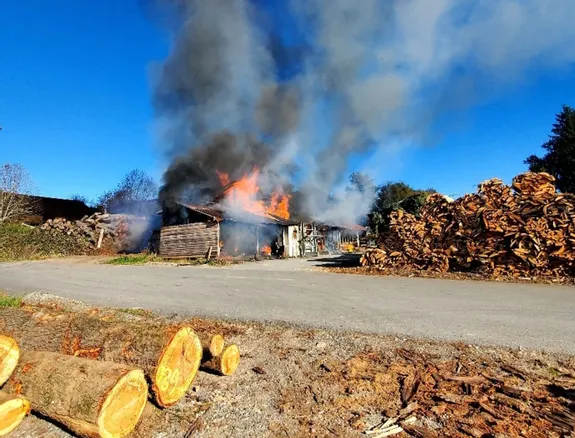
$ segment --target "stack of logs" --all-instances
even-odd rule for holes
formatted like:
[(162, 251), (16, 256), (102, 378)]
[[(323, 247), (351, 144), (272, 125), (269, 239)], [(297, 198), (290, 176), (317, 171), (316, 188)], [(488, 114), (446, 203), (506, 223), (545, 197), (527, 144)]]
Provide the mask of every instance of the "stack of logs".
[(234, 344), (226, 345), (222, 335), (196, 332), (189, 326), (169, 326), (139, 323), (113, 322), (85, 315), (51, 317), (18, 309), (4, 309), (11, 314), (3, 315), (4, 326), (0, 338), (0, 436), (6, 435), (17, 427), (30, 410), (63, 426), (78, 436), (116, 438), (127, 436), (135, 429), (145, 409), (148, 398), (159, 408), (166, 408), (174, 405), (186, 394), (200, 369), (219, 375), (230, 376), (236, 371), (240, 359), (239, 348)]
[(120, 246), (127, 237), (129, 232), (130, 217), (126, 215), (117, 215), (96, 213), (90, 216), (85, 216), (80, 220), (72, 221), (62, 218), (50, 219), (43, 224), (39, 229), (55, 233), (60, 233), (87, 241), (91, 246), (100, 247), (104, 239), (111, 240), (116, 246)]
[(428, 270), (439, 272), (475, 272), (495, 277), (505, 276), (519, 278), (525, 277), (572, 278), (575, 272), (575, 195), (555, 192), (554, 177), (546, 173), (533, 173), (529, 172), (515, 177), (511, 186), (506, 186), (500, 179), (493, 179), (480, 184), (477, 193), (468, 195), (451, 202), (440, 194), (431, 194), (418, 217), (399, 210), (392, 213), (390, 230), (380, 236), (379, 249), (368, 250), (361, 259), (362, 266), (370, 266), (384, 271), (393, 269)]

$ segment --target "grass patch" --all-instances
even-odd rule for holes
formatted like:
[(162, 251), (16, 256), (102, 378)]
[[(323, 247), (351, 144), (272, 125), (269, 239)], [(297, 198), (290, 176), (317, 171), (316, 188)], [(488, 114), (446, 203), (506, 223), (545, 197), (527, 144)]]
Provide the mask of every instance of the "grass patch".
[(147, 263), (154, 262), (159, 262), (163, 261), (160, 257), (150, 254), (138, 254), (134, 255), (127, 255), (114, 258), (110, 260), (105, 261), (104, 264), (119, 265), (143, 265)]
[(0, 294), (0, 308), (15, 307), (21, 307), (22, 305), (22, 298), (18, 297), (15, 297), (3, 294)]
[(165, 258), (152, 254), (147, 254), (143, 254), (125, 255), (104, 261), (103, 264), (118, 265), (144, 265), (150, 263), (165, 263), (174, 264), (180, 266), (198, 266), (202, 265), (217, 266), (224, 266), (242, 263), (242, 260), (224, 259), (214, 259), (208, 260), (205, 258), (185, 258), (179, 259), (169, 258)]
[(209, 260), (205, 258), (195, 258), (191, 259), (170, 259), (165, 261), (169, 262), (174, 263), (180, 266), (198, 266), (202, 265), (215, 266), (225, 266), (238, 264), (243, 263), (243, 260), (231, 259), (220, 259), (214, 258)]
[(88, 243), (84, 243), (73, 237), (58, 233), (53, 233), (24, 225), (15, 223), (0, 223), (0, 261), (36, 260), (51, 257), (78, 255), (88, 254), (90, 250)]
[(123, 309), (119, 309), (119, 311), (133, 316), (144, 317), (149, 317), (153, 316), (153, 312), (149, 310), (137, 308), (121, 308)]

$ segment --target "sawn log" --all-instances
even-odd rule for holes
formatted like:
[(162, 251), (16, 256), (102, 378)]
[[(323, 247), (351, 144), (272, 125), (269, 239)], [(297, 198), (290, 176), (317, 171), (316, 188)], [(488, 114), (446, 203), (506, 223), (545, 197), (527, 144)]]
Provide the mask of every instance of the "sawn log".
[(202, 355), (202, 346), (200, 340), (191, 328), (148, 323), (107, 321), (84, 314), (58, 314), (54, 316), (47, 312), (38, 312), (22, 309), (0, 309), (0, 319), (4, 324), (3, 330), (13, 336), (25, 349), (50, 351), (80, 357), (115, 362), (143, 369), (151, 384), (151, 395), (156, 403), (164, 407), (173, 405), (184, 396), (194, 379), (199, 368)]
[(0, 387), (8, 380), (18, 363), (20, 352), (17, 342), (11, 337), (3, 335), (0, 335)]
[(0, 436), (6, 436), (15, 429), (16, 429), (23, 419), (30, 411), (30, 404), (24, 397), (20, 396), (10, 395), (0, 390)]
[(109, 362), (97, 361), (55, 353), (26, 351), (21, 354), (20, 362), (3, 389), (11, 395), (23, 395), (28, 399), (33, 410), (63, 425), (80, 437), (122, 438), (131, 433), (139, 420), (147, 401), (147, 385), (143, 371), (135, 368)]

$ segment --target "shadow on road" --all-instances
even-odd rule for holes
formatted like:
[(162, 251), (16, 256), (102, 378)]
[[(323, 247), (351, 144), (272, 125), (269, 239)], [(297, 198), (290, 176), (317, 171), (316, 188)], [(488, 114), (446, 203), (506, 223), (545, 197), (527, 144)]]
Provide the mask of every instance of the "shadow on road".
[(315, 258), (307, 261), (313, 263), (320, 267), (342, 268), (351, 267), (358, 267), (359, 265), (361, 254), (343, 254), (337, 257), (319, 258)]

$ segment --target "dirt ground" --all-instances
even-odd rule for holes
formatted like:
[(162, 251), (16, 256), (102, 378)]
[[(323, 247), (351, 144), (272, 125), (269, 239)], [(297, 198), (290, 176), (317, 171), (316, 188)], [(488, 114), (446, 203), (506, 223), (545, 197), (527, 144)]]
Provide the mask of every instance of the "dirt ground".
[[(281, 326), (188, 319), (192, 326), (224, 334), (227, 340), (238, 344), (242, 353), (240, 367), (234, 376), (225, 378), (201, 372), (186, 397), (172, 409), (160, 410), (150, 405), (133, 437), (175, 438), (204, 437), (382, 437), (386, 436), (409, 437), (563, 437), (573, 436), (575, 428), (575, 357), (548, 354), (541, 352), (492, 348), (363, 334), (305, 330)], [(24, 310), (42, 315), (52, 315), (61, 312), (88, 312), (95, 317), (125, 321), (160, 321), (170, 324), (183, 322), (182, 318), (159, 316), (133, 309), (93, 309), (81, 303), (35, 294), (24, 300)], [(66, 438), (70, 436), (56, 426), (31, 415), (11, 436), (35, 438)], [(1, 309), (0, 318), (8, 318), (12, 309)], [(387, 436), (385, 431), (397, 432)]]
[(518, 283), (553, 284), (571, 285), (575, 285), (575, 277), (559, 277), (555, 278), (543, 277), (495, 276), (470, 272), (441, 272), (421, 270), (419, 269), (397, 268), (380, 269), (372, 267), (362, 267), (349, 263), (350, 257), (345, 257), (341, 263), (334, 262), (326, 264), (317, 268), (318, 270), (340, 274), (349, 274), (379, 276), (412, 277), (454, 280), (467, 280)]

